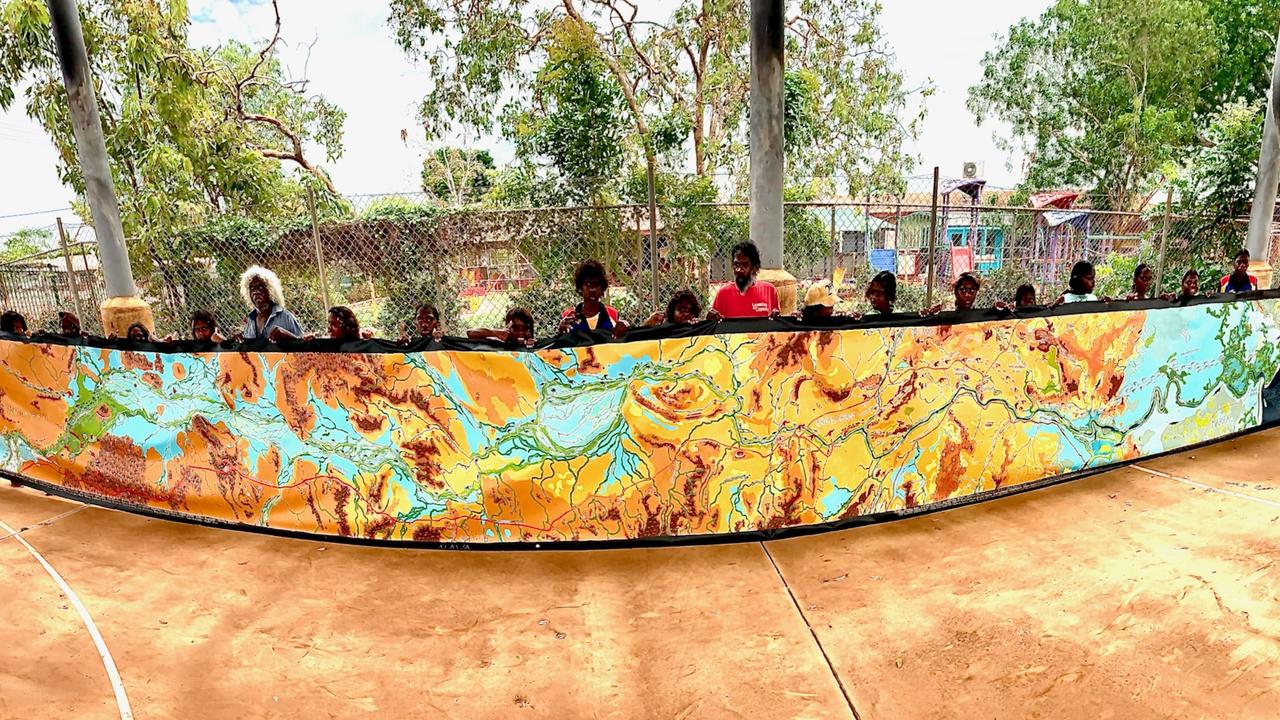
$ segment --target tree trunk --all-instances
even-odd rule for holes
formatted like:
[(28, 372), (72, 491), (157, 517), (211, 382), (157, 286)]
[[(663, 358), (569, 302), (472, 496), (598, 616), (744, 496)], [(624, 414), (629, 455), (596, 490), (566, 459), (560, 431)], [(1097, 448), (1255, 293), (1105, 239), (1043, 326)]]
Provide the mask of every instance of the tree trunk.
[(693, 134), (695, 173), (699, 177), (703, 176), (706, 170), (705, 164), (704, 139), (704, 128), (705, 112), (700, 88), (695, 101), (696, 105), (693, 129)]

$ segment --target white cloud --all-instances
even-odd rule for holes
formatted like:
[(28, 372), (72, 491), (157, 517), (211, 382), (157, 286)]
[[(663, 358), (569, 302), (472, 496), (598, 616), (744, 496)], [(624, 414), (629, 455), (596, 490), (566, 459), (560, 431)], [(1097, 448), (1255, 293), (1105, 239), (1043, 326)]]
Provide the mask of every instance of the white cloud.
[(1021, 179), (1023, 156), (1014, 157), (1012, 170), (1006, 168), (1008, 157), (996, 147), (991, 135), (999, 126), (989, 124), (979, 129), (965, 105), (969, 87), (981, 79), (981, 61), (983, 54), (995, 47), (994, 34), (1005, 33), (1011, 25), (1024, 17), (1038, 16), (1051, 4), (1050, 0), (995, 0), (979, 3), (969, 3), (932, 0), (926, 2), (890, 2), (884, 4), (882, 26), (898, 55), (899, 64), (911, 82), (918, 83), (931, 78), (937, 92), (928, 100), (928, 116), (914, 151), (922, 157), (921, 173), (929, 173), (936, 164), (944, 176), (960, 176), (964, 161), (979, 162), (981, 174), (994, 186), (1013, 186)]

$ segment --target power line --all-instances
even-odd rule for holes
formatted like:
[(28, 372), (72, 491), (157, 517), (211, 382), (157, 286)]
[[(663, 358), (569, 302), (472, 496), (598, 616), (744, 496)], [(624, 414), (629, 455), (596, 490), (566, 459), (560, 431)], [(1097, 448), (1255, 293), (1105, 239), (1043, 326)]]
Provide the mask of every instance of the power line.
[(0, 215), (0, 220), (27, 217), (52, 214), (67, 211), (74, 210), (69, 206), (49, 210), (20, 213), (4, 215)]

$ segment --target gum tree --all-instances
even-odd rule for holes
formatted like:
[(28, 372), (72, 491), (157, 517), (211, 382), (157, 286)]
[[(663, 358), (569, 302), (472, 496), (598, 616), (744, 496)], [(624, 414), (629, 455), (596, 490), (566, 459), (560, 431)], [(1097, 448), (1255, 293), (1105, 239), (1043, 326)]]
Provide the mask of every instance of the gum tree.
[(1091, 188), (1095, 207), (1130, 209), (1142, 206), (1154, 187), (1195, 148), (1210, 142), (1205, 132), (1224, 105), (1243, 98), (1249, 104), (1265, 96), (1280, 17), (1280, 0), (1058, 0), (1038, 18), (1023, 20), (1011, 27), (996, 49), (984, 55), (982, 80), (970, 88), (968, 105), (980, 123), (995, 119), (1009, 125), (1010, 132), (999, 139), (1007, 149), (1024, 148), (1032, 158), (1026, 181), (1033, 188), (1072, 186)]
[[(279, 60), (280, 22), (278, 11), (271, 36), (259, 49), (235, 42), (219, 48), (192, 48), (187, 36), (190, 21), (185, 3), (148, 0), (94, 0), (82, 4), (82, 21), (126, 235), (134, 244), (164, 239), (219, 212), (233, 211), (259, 218), (297, 212), (304, 183), (331, 194), (333, 185), (312, 154), (315, 147), (330, 161), (341, 155), (344, 112), (320, 96), (308, 94), (305, 80), (290, 80)], [(40, 0), (9, 0), (0, 4), (0, 107), (10, 108), (22, 90), (27, 114), (43, 127), (60, 156), (59, 173), (64, 183), (82, 194), (72, 130), (45, 4)]]
[[(492, 133), (502, 120), (531, 110), (540, 68), (545, 65), (559, 25), (568, 20), (590, 29), (589, 37), (622, 96), (630, 142), (653, 172), (673, 138), (697, 176), (746, 167), (748, 75), (748, 7), (742, 0), (683, 0), (669, 17), (659, 17), (632, 0), (565, 0), (537, 3), (526, 0), (392, 0), (390, 22), (399, 43), (408, 55), (425, 63), (433, 77), (419, 113), (430, 138), (462, 127)], [(823, 89), (816, 97), (819, 123), (790, 159), (795, 174), (848, 174), (850, 192), (895, 182), (911, 164), (902, 146), (916, 131), (922, 113), (912, 111), (912, 90), (908, 89), (878, 26), (879, 4), (873, 0), (838, 3), (805, 0), (790, 3), (787, 25), (789, 66)]]

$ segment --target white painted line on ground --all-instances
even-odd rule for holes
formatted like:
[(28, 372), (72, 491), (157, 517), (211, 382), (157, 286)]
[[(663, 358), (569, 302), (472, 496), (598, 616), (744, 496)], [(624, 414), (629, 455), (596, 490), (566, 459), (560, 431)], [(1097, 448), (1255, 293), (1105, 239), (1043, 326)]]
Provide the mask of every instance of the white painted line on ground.
[(13, 532), (8, 533), (0, 537), (0, 542), (20, 534), (28, 530), (53, 524), (58, 521), (88, 508), (87, 504), (65, 512), (58, 515)]
[(1134, 463), (1133, 467), (1151, 475), (1173, 480), (1193, 487), (1266, 505), (1273, 507), (1280, 508), (1280, 501), (1276, 501), (1244, 494), (1207, 485), (1189, 479), (1150, 469)]
[(24, 546), (27, 550), (42, 566), (47, 573), (55, 582), (75, 608), (97, 648), (114, 692), (121, 720), (133, 720), (133, 714), (122, 681), (112, 657), (94, 621), (76, 594), (66, 582), (35, 548), (17, 531), (0, 519), (0, 529), (6, 532)]

